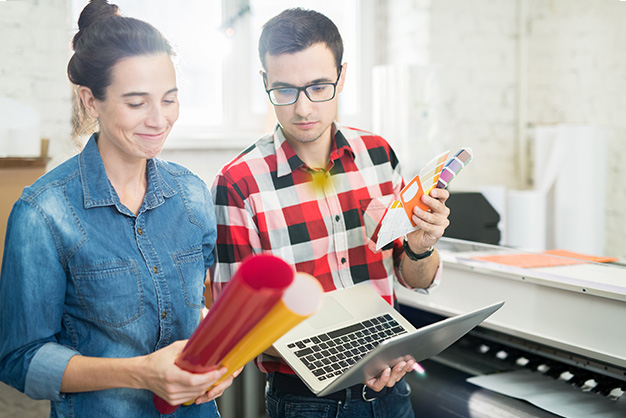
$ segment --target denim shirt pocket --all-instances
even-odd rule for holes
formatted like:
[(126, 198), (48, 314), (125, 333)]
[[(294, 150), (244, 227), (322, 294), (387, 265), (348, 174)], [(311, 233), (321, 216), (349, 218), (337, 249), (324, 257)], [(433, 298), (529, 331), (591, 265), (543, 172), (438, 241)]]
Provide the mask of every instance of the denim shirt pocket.
[(137, 264), (133, 261), (115, 261), (107, 263), (85, 266), (79, 266), (72, 268), (72, 274), (76, 289), (77, 297), (87, 319), (99, 324), (118, 328), (126, 325), (138, 319), (144, 313), (144, 293)]
[(172, 255), (176, 268), (178, 272), (185, 300), (187, 306), (195, 308), (203, 308), (204, 306), (202, 302), (206, 273), (202, 247), (198, 246), (190, 249), (178, 252)]

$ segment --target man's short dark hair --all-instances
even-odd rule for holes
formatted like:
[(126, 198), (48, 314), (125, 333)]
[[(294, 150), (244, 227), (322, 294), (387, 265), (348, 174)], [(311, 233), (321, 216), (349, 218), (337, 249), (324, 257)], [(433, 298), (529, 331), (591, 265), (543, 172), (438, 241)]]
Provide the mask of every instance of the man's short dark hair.
[(339, 73), (342, 61), (343, 49), (343, 42), (337, 27), (328, 17), (318, 12), (301, 8), (291, 8), (284, 11), (267, 21), (264, 26), (260, 37), (258, 50), (260, 59), (265, 70), (266, 64), (265, 59), (267, 54), (274, 56), (286, 53), (294, 53), (304, 50), (317, 43), (324, 42), (334, 55), (337, 68)]

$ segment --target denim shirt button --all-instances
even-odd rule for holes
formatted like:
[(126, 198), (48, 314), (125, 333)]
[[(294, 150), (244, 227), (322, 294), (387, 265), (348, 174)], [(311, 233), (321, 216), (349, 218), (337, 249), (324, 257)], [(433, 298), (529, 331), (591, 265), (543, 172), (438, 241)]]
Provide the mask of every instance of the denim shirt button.
[(142, 228), (138, 227), (140, 228), (137, 228), (137, 233), (140, 235), (144, 234), (143, 233), (143, 232)]
[(165, 310), (163, 310), (162, 313), (162, 317), (164, 320), (167, 316), (167, 314)]
[(158, 274), (158, 268), (155, 266), (153, 266), (153, 270), (154, 274)]

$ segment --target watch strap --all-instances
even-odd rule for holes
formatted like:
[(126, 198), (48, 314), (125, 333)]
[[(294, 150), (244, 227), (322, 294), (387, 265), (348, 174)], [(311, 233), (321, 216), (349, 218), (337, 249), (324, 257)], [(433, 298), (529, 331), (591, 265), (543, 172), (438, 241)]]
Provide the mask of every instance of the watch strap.
[(405, 253), (410, 260), (416, 261), (421, 260), (428, 257), (432, 255), (434, 251), (434, 246), (432, 246), (426, 251), (422, 253), (418, 254), (414, 253), (409, 247), (407, 237), (406, 239), (406, 235), (404, 238), (403, 245)]

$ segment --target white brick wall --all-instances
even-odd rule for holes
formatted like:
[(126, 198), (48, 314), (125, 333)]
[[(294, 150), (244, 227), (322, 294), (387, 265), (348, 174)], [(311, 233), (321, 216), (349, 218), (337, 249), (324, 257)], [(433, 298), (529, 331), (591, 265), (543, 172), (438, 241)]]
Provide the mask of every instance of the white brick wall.
[(624, 166), (626, 159), (626, 119), (623, 114), (626, 109), (626, 55), (624, 51), (626, 40), (626, 3), (615, 0), (531, 0), (529, 10), (529, 122), (533, 125), (564, 123), (576, 123), (600, 126), (607, 131), (608, 147), (606, 195), (594, 194), (593, 190), (580, 197), (582, 205), (585, 199), (604, 199), (606, 207), (606, 236), (605, 251), (607, 255), (626, 257), (626, 170)]
[[(526, 88), (522, 114), (526, 113), (529, 128), (544, 124), (585, 124), (603, 127), (608, 134), (608, 180), (606, 196), (595, 196), (591, 190), (585, 198), (606, 200), (606, 255), (626, 257), (626, 190), (622, 183), (626, 180), (626, 148), (623, 144), (626, 137), (626, 56), (623, 51), (626, 40), (626, 3), (615, 0), (426, 0), (389, 0), (383, 2), (390, 10), (387, 16), (387, 36), (389, 48), (385, 56), (388, 64), (422, 63), (407, 48), (415, 48), (438, 70), (441, 107), (437, 118), (439, 149), (455, 150), (464, 145), (473, 147), (476, 156), (472, 165), (452, 185), (452, 189), (475, 189), (481, 185), (497, 184), (512, 188), (522, 188), (526, 182), (523, 173), (532, 171), (529, 151), (527, 167), (519, 167), (518, 141), (524, 144), (529, 138), (518, 138), (518, 105), (520, 80)], [(527, 71), (518, 76), (520, 35), (525, 36)], [(526, 7), (526, 21), (521, 30), (518, 22), (520, 3)], [(405, 40), (406, 36), (428, 39), (426, 46), (415, 40)], [(418, 23), (428, 22), (428, 34)]]
[[(518, 118), (518, 1), (524, 1), (527, 9), (526, 40), (528, 45), (527, 95), (526, 109), (530, 126), (559, 123), (579, 123), (600, 126), (607, 130), (609, 144), (607, 196), (595, 196), (590, 191), (589, 198), (606, 199), (606, 254), (626, 257), (626, 188), (622, 184), (626, 177), (626, 148), (622, 145), (626, 136), (626, 55), (622, 50), (626, 44), (626, 2), (608, 0), (378, 0), (379, 17), (389, 23), (383, 38), (388, 40), (386, 52), (377, 51), (377, 62), (385, 64), (428, 64), (436, 67), (439, 80), (439, 103), (437, 114), (439, 149), (456, 149), (462, 146), (472, 146), (476, 155), (475, 162), (453, 184), (453, 189), (473, 189), (484, 184), (501, 184), (514, 189), (525, 183), (518, 162), (517, 128)], [(64, 70), (70, 55), (69, 44), (74, 33), (74, 22), (70, 22), (70, 0), (20, 0), (0, 2), (0, 94), (35, 107), (42, 113), (42, 135), (51, 139), (52, 167), (73, 153), (71, 141), (71, 88)]]
[(65, 72), (69, 55), (69, 45), (73, 32), (70, 22), (69, 0), (22, 0), (0, 2), (0, 80), (0, 95), (22, 102), (37, 109), (41, 116), (41, 136), (50, 139), (50, 152), (53, 157), (50, 166), (56, 165), (72, 153), (71, 134), (71, 99), (72, 91)]

